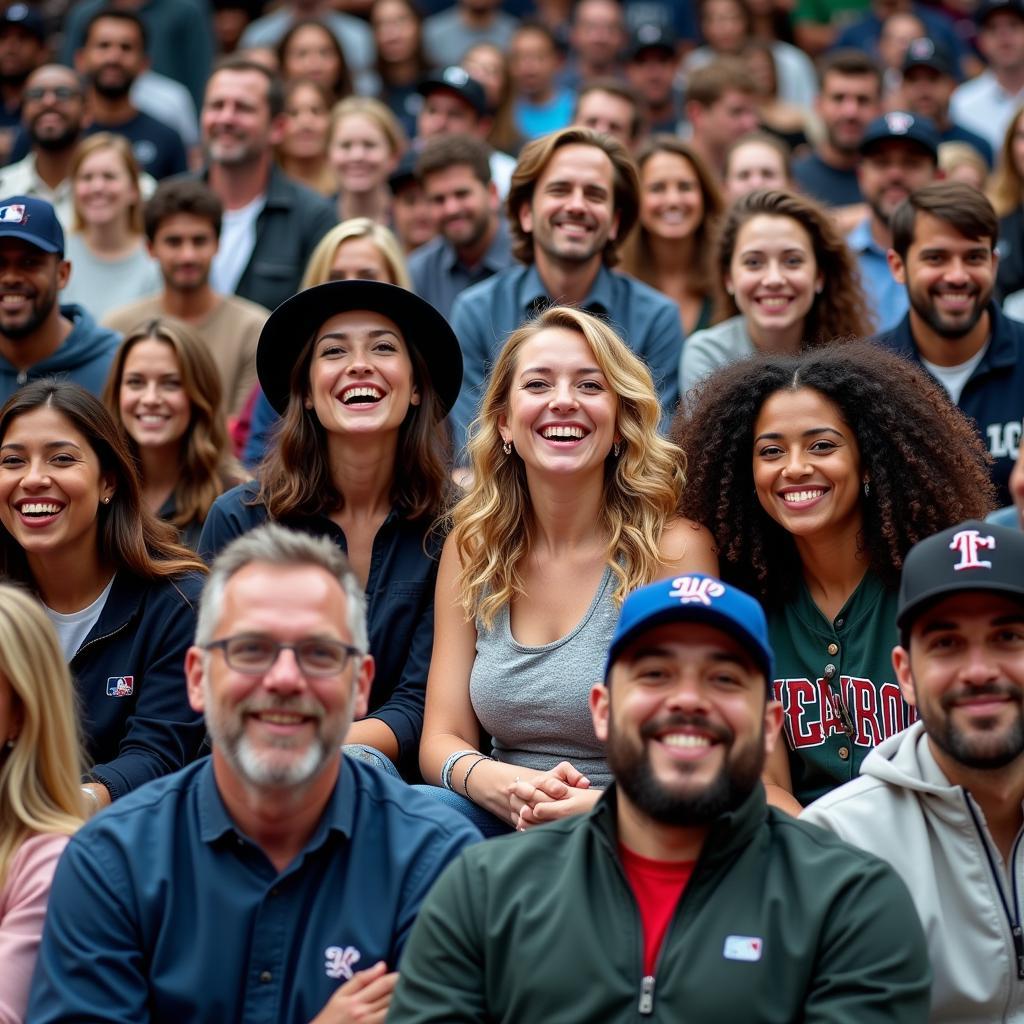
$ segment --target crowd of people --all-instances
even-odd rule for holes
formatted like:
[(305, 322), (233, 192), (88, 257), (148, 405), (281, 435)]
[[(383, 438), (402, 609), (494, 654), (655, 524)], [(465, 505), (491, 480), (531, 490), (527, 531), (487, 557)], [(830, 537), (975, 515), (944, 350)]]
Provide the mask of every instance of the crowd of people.
[(0, 8), (0, 953), (0, 1019), (13, 1022), (276, 1021), (302, 1023), (658, 1020), (996, 1023), (1024, 1016), (1024, 456), (1024, 2), (871, 0), (80, 0), (18, 1)]

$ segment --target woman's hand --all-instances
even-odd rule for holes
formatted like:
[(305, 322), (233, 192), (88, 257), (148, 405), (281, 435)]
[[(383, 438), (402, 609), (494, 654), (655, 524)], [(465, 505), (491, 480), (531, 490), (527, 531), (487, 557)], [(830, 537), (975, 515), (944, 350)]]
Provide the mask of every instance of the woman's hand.
[(524, 830), (535, 825), (588, 811), (594, 806), (603, 791), (590, 788), (590, 781), (570, 763), (563, 761), (547, 772), (541, 773), (530, 780), (519, 776), (508, 789), (509, 809), (512, 824), (518, 830)]

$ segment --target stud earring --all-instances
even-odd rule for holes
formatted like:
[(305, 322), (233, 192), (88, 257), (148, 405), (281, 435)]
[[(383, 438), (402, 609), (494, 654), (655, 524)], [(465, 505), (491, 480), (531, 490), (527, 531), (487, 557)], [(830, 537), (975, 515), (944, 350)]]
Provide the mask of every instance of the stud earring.
[(502, 446), (502, 449), (505, 455), (507, 456), (511, 455), (512, 451), (512, 445), (510, 441), (505, 441)]
[(815, 288), (815, 293), (819, 295), (822, 294), (823, 290), (823, 284), (818, 284)]
[(613, 455), (617, 458), (620, 454), (621, 449), (622, 445), (619, 441), (615, 441), (613, 445)]

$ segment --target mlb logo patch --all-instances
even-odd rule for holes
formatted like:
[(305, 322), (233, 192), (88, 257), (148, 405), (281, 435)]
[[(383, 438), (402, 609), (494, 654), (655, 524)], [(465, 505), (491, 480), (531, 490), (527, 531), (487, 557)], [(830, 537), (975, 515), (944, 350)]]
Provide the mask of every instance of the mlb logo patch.
[(27, 220), (26, 213), (26, 207), (22, 204), (12, 204), (6, 206), (0, 207), (0, 222), (9, 223), (23, 223)]
[(134, 676), (121, 676), (119, 677), (108, 677), (106, 687), (106, 695), (118, 698), (132, 696), (134, 689)]
[(730, 960), (748, 962), (758, 962), (761, 958), (763, 947), (763, 939), (759, 937), (732, 935), (726, 937), (723, 952), (723, 957)]

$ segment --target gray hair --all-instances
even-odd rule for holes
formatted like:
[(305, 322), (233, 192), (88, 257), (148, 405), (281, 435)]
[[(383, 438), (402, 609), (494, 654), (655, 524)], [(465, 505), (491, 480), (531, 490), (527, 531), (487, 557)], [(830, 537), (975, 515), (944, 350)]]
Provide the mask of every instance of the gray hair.
[(226, 585), (232, 576), (249, 565), (256, 563), (285, 567), (313, 566), (323, 569), (340, 583), (346, 596), (347, 624), (353, 645), (363, 654), (368, 653), (368, 645), (365, 594), (344, 553), (329, 539), (298, 532), (273, 523), (267, 523), (235, 539), (216, 558), (212, 565), (200, 600), (195, 637), (195, 646), (204, 647), (212, 641), (221, 616)]

